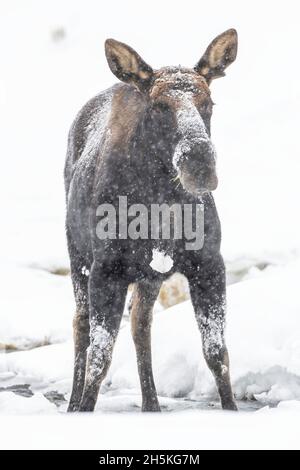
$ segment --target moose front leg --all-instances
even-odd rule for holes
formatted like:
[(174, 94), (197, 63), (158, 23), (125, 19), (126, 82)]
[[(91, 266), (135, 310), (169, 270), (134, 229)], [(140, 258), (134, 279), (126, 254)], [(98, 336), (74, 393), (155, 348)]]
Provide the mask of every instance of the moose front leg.
[(105, 377), (111, 362), (113, 348), (119, 329), (122, 316), (127, 288), (126, 284), (115, 277), (111, 277), (103, 274), (99, 268), (94, 264), (91, 270), (89, 282), (90, 325), (90, 344), (88, 354), (85, 383), (79, 411), (93, 411), (96, 403), (101, 383)]
[(189, 276), (190, 291), (197, 321), (202, 337), (203, 352), (207, 363), (215, 378), (223, 409), (230, 410), (237, 410), (232, 391), (229, 368), (229, 358), (224, 336), (226, 308), (226, 282), (224, 262), (220, 254), (199, 266), (197, 272)]
[(72, 391), (68, 408), (68, 412), (78, 411), (84, 386), (85, 379), (86, 363), (87, 349), (89, 345), (89, 315), (88, 292), (88, 278), (84, 269), (86, 263), (79, 254), (68, 232), (67, 231), (68, 241), (68, 246), (70, 255), (71, 267), (71, 273), (76, 305), (76, 312), (73, 323), (74, 351), (74, 367)]
[[(73, 323), (74, 349), (75, 349), (73, 383), (71, 396), (68, 408), (68, 412), (78, 411), (84, 385), (85, 379), (87, 349), (89, 344), (89, 310), (86, 298), (84, 298), (81, 306), (79, 306), (77, 301), (77, 308)], [(78, 298), (78, 294), (76, 294), (76, 299)], [(86, 297), (87, 295), (87, 288), (86, 290)]]
[(153, 376), (151, 350), (151, 333), (152, 313), (153, 305), (158, 295), (161, 283), (156, 281), (152, 282), (143, 281), (135, 284), (134, 289), (131, 308), (131, 320), (132, 334), (136, 350), (138, 370), (139, 374), (142, 394), (142, 411), (160, 411), (160, 408)]

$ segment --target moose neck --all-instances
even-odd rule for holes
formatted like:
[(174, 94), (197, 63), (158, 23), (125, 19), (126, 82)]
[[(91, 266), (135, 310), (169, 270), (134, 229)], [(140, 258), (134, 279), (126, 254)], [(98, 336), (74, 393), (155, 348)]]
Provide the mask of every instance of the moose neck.
[(132, 167), (141, 183), (143, 192), (147, 192), (148, 195), (152, 195), (154, 199), (164, 202), (164, 199), (170, 197), (174, 190), (175, 185), (172, 180), (174, 177), (174, 170), (171, 164), (171, 145), (165, 142), (161, 149), (157, 141), (159, 140), (154, 129), (153, 129), (149, 120), (149, 109), (146, 106), (134, 133), (129, 143), (129, 154)]

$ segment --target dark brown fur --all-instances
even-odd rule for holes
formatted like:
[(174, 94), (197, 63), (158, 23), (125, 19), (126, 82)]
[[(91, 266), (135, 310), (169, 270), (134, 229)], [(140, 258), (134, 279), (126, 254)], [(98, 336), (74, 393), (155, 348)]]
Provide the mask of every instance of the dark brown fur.
[[(106, 55), (112, 71), (123, 83), (94, 98), (82, 109), (71, 128), (65, 170), (65, 181), (67, 200), (67, 234), (73, 284), (77, 311), (74, 322), (75, 354), (73, 388), (68, 411), (92, 411), (95, 407), (100, 386), (107, 372), (120, 325), (128, 284), (135, 283), (131, 311), (132, 333), (135, 346), (143, 400), (142, 411), (160, 411), (153, 377), (151, 355), (151, 326), (153, 305), (163, 281), (174, 272), (181, 272), (188, 280), (193, 304), (202, 339), (204, 356), (215, 378), (223, 409), (236, 410), (230, 382), (228, 354), (224, 337), (226, 302), (225, 269), (220, 250), (221, 234), (220, 223), (211, 191), (216, 188), (215, 157), (210, 140), (210, 125), (212, 102), (208, 85), (212, 79), (224, 74), (224, 69), (235, 59), (237, 43), (236, 31), (228, 30), (213, 41), (194, 69), (168, 67), (155, 72), (132, 48), (113, 40), (106, 41)], [(107, 202), (117, 207), (119, 195), (127, 195), (129, 205), (143, 202), (146, 207), (157, 203), (197, 204), (202, 194), (204, 205), (204, 243), (203, 248), (187, 251), (183, 240), (129, 239), (99, 239), (96, 234), (97, 210), (100, 204)], [(198, 140), (188, 133), (189, 143), (176, 166), (172, 161), (179, 142), (184, 142), (177, 112), (187, 97), (191, 102), (193, 117), (202, 133)], [(153, 250), (158, 249), (172, 255), (173, 266), (168, 273), (163, 274), (150, 267)], [(98, 116), (108, 107), (108, 122), (104, 125)]]

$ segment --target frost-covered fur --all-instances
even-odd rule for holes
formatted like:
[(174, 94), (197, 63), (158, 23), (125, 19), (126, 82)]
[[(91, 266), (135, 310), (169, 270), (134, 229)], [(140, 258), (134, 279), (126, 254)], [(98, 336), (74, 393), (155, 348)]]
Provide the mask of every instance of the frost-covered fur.
[[(66, 228), (77, 311), (74, 324), (75, 356), (73, 388), (69, 410), (92, 411), (95, 406), (100, 386), (110, 364), (113, 347), (119, 328), (128, 285), (135, 282), (132, 309), (132, 331), (135, 344), (143, 398), (143, 411), (159, 411), (159, 406), (152, 372), (150, 331), (152, 307), (164, 279), (175, 272), (183, 273), (189, 281), (192, 300), (202, 336), (204, 355), (215, 377), (223, 408), (236, 409), (231, 390), (227, 349), (224, 341), (225, 309), (225, 272), (220, 250), (221, 233), (219, 220), (211, 190), (216, 188), (215, 153), (210, 137), (210, 123), (212, 104), (207, 80), (194, 69), (164, 68), (155, 72), (128, 46), (109, 39), (106, 44), (106, 55), (113, 72), (126, 83), (116, 85), (88, 102), (78, 114), (70, 131), (65, 173), (67, 204)], [(150, 209), (151, 204), (198, 204), (200, 195), (204, 204), (204, 221), (205, 239), (203, 249), (195, 251), (185, 249), (185, 240), (119, 239), (101, 241), (96, 235), (97, 207), (104, 202), (118, 207), (118, 196), (126, 196), (129, 205), (142, 203)]]
[(190, 92), (183, 92), (175, 91), (175, 97), (180, 100), (180, 106), (176, 114), (178, 130), (180, 137), (178, 144), (176, 146), (172, 162), (176, 170), (180, 169), (180, 163), (181, 159), (187, 157), (194, 146), (200, 146), (204, 144), (209, 146), (214, 159), (216, 159), (216, 155), (214, 147), (210, 139), (206, 128), (204, 122), (193, 101), (193, 94)]

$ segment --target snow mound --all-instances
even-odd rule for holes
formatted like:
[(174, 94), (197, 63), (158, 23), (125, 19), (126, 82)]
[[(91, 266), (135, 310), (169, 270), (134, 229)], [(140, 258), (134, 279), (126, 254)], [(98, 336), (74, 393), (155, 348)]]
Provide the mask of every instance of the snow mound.
[(42, 414), (40, 413), (52, 414), (56, 412), (56, 406), (48, 401), (41, 393), (37, 393), (33, 396), (29, 398), (22, 397), (15, 394), (11, 392), (2, 392), (0, 395), (0, 409), (4, 411), (5, 414), (28, 415), (29, 414)]
[(72, 320), (75, 308), (69, 276), (58, 276), (42, 270), (23, 267), (6, 267), (0, 274), (0, 281), (4, 294), (0, 299), (0, 323), (1, 327), (0, 340), (0, 349), (28, 349), (32, 347), (64, 341), (72, 336)]

